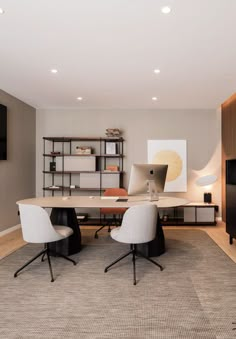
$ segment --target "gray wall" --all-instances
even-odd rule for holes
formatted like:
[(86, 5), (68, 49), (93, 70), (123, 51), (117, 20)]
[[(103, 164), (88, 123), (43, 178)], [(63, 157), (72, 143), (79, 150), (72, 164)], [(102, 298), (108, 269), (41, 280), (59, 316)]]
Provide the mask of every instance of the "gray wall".
[(37, 124), (36, 138), (37, 142), (36, 171), (36, 195), (42, 196), (43, 177), (42, 173), (43, 159), (42, 159), (43, 147), (42, 136), (67, 136), (96, 137), (105, 136), (105, 132), (106, 128), (120, 128), (123, 132), (123, 136), (125, 140), (125, 169), (126, 173), (125, 182), (125, 186), (127, 187), (130, 169), (132, 163), (143, 163), (147, 162), (147, 139), (187, 139), (187, 162), (188, 184), (187, 193), (168, 194), (187, 198), (192, 201), (203, 201), (203, 188), (196, 186), (195, 181), (198, 176), (209, 174), (216, 174), (219, 179), (212, 187), (213, 199), (216, 204), (221, 204), (220, 178), (221, 158), (221, 127), (220, 112), (213, 110), (105, 110), (64, 110), (56, 109), (54, 110), (37, 110), (36, 117)]
[(17, 200), (29, 197), (35, 196), (35, 153), (36, 113), (35, 109), (1, 90), (0, 91), (0, 103), (6, 106), (8, 110), (7, 115), (7, 135), (7, 146), (8, 160), (0, 160), (0, 232), (20, 222), (17, 213), (18, 209), (16, 203)]

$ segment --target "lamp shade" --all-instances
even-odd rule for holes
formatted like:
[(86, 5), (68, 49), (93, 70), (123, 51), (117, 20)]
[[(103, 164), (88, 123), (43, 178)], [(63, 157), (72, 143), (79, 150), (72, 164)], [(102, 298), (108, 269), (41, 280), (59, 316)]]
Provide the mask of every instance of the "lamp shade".
[(215, 175), (205, 175), (207, 176), (203, 176), (199, 178), (196, 180), (196, 184), (199, 186), (207, 186), (212, 184), (217, 180), (217, 176)]

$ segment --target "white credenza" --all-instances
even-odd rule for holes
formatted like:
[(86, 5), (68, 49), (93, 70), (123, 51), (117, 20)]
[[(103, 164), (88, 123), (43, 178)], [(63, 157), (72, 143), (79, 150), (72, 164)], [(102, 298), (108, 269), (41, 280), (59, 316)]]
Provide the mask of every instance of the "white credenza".
[(216, 224), (216, 215), (217, 205), (216, 205), (212, 203), (203, 203), (193, 202), (183, 206), (183, 221), (186, 225), (186, 223), (203, 224)]
[(160, 215), (163, 225), (216, 225), (216, 214), (218, 211), (218, 206), (213, 203), (196, 202), (192, 202), (185, 205), (168, 209), (164, 209), (160, 210)]

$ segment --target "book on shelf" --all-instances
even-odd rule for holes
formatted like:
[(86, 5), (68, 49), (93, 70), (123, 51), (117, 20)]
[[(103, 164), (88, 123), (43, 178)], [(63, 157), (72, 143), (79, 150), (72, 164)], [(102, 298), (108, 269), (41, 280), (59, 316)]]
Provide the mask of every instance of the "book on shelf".
[(106, 154), (111, 155), (115, 155), (116, 153), (116, 143), (114, 142), (107, 142), (106, 145)]

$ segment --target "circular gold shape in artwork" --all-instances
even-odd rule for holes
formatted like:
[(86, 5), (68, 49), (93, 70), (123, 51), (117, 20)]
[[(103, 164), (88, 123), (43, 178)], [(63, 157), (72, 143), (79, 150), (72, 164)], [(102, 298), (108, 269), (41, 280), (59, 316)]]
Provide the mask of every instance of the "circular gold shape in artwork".
[(182, 160), (178, 153), (172, 150), (164, 150), (156, 153), (153, 159), (153, 163), (160, 164), (168, 164), (168, 168), (166, 180), (167, 182), (175, 180), (181, 174), (183, 166)]

